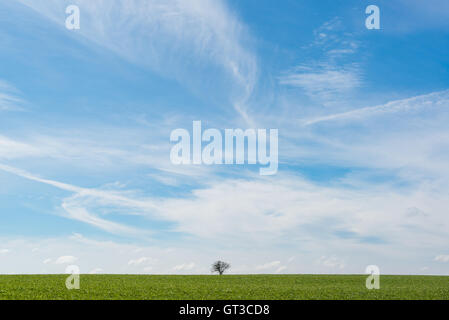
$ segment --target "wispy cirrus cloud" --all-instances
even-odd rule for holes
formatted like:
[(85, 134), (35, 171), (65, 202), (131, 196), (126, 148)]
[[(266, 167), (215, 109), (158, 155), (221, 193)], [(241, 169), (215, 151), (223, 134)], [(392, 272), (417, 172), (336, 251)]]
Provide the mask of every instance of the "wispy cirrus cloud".
[(70, 264), (75, 262), (79, 259), (77, 257), (71, 256), (60, 256), (55, 260), (55, 264)]
[[(91, 122), (102, 134), (71, 118), (63, 124), (45, 123), (39, 128), (34, 118), (11, 131), (4, 130), (0, 138), (0, 161), (12, 166), (0, 165), (0, 170), (38, 183), (37, 194), (44, 198), (43, 186), (51, 186), (58, 190), (50, 196), (60, 202), (56, 209), (62, 216), (112, 234), (139, 237), (154, 231), (164, 233), (164, 241), (176, 242), (178, 249), (173, 251), (88, 240), (79, 235), (73, 237), (81, 246), (74, 246), (71, 241), (2, 241), (14, 260), (22, 251), (27, 253), (15, 266), (0, 266), (2, 270), (22, 271), (23, 261), (32, 261), (28, 253), (41, 254), (23, 247), (38, 246), (58, 253), (46, 253), (37, 260), (56, 273), (64, 266), (43, 259), (72, 253), (85, 265), (84, 271), (103, 269), (110, 272), (208, 272), (209, 259), (217, 255), (229, 258), (239, 272), (285, 272), (287, 267), (280, 261), (288, 261), (288, 272), (316, 272), (345, 269), (354, 272), (365, 272), (359, 267), (373, 256), (387, 264), (399, 256), (404, 260), (402, 268), (385, 269), (400, 272), (414, 272), (410, 262), (417, 257), (426, 262), (444, 251), (447, 238), (448, 143), (447, 118), (442, 110), (447, 107), (447, 93), (443, 92), (390, 102), (380, 106), (353, 109), (354, 104), (340, 103), (365, 84), (361, 65), (354, 63), (361, 48), (355, 36), (345, 31), (342, 19), (334, 18), (313, 31), (315, 39), (307, 49), (309, 53), (290, 67), (275, 71), (281, 85), (289, 87), (288, 93), (299, 93), (324, 106), (340, 105), (334, 110), (314, 106), (301, 117), (292, 116), (292, 112), (281, 115), (278, 108), (270, 109), (277, 122), (294, 124), (282, 128), (284, 149), (281, 153), (285, 164), (281, 174), (268, 180), (253, 176), (244, 169), (236, 173), (226, 169), (220, 178), (209, 173), (217, 168), (174, 168), (168, 165), (168, 135), (155, 119), (139, 118), (128, 128), (105, 127), (95, 119)], [(65, 31), (66, 39), (109, 50), (127, 61), (170, 78), (208, 98), (215, 96), (225, 108), (231, 104), (247, 125), (252, 123), (251, 96), (257, 84), (257, 58), (251, 48), (252, 39), (245, 26), (223, 0), (211, 2), (206, 0), (91, 1), (19, 0), (59, 26), (57, 42)], [(70, 33), (64, 29), (65, 6), (76, 3), (81, 8), (81, 30)], [(309, 180), (297, 174), (310, 164), (321, 166), (310, 176), (326, 176), (326, 183)], [(20, 93), (5, 87), (4, 105), (20, 107)], [(127, 187), (130, 175), (137, 176), (137, 190)], [(120, 180), (120, 187), (107, 187), (108, 179)], [(149, 126), (146, 131), (134, 132), (135, 123)], [(42, 106), (46, 118), (54, 113), (50, 106)], [(85, 99), (95, 99), (99, 93), (94, 90)], [(185, 187), (186, 177), (196, 182)], [(294, 108), (301, 109), (303, 104), (293, 101)], [(159, 264), (149, 260), (152, 256), (160, 258)], [(79, 127), (63, 132), (62, 127)], [(290, 260), (293, 250), (298, 259)], [(164, 126), (174, 127), (176, 120)], [(79, 224), (73, 223), (67, 228), (76, 228)], [(18, 179), (2, 173), (2, 177)], [(351, 172), (343, 175), (339, 170)]]
[[(349, 111), (301, 119), (296, 122), (299, 126), (303, 141), (296, 140), (294, 145), (302, 147), (302, 153), (310, 159), (338, 166), (343, 163), (348, 166), (353, 166), (370, 170), (380, 170), (394, 175), (394, 180), (398, 179), (412, 183), (418, 183), (430, 179), (436, 184), (443, 183), (444, 178), (449, 176), (448, 168), (446, 164), (449, 157), (448, 147), (449, 141), (449, 131), (447, 125), (449, 117), (449, 92), (446, 90), (388, 102), (382, 105), (353, 109)], [(289, 158), (296, 156), (290, 153)]]
[(5, 136), (0, 135), (0, 159), (11, 159), (34, 156), (38, 156), (42, 154), (42, 150), (28, 143), (15, 140)]
[(377, 116), (381, 115), (390, 114), (401, 112), (414, 112), (422, 109), (443, 108), (447, 108), (449, 111), (449, 90), (446, 90), (437, 92), (389, 102), (382, 105), (357, 109), (346, 112), (320, 117), (313, 119), (306, 120), (303, 122), (306, 126), (325, 122), (349, 120), (354, 120)]
[(194, 269), (195, 267), (195, 263), (191, 262), (192, 263), (186, 263), (173, 267), (173, 269), (175, 272), (186, 271), (190, 271)]
[(303, 89), (307, 95), (313, 98), (318, 98), (325, 104), (329, 104), (336, 96), (340, 96), (349, 92), (361, 85), (361, 78), (356, 67), (347, 67), (341, 68), (328, 65), (324, 65), (316, 68), (305, 66), (298, 67), (279, 78), (280, 84), (291, 86)]
[[(218, 88), (217, 94), (221, 91), (231, 92), (228, 98), (240, 116), (247, 122), (251, 122), (248, 103), (257, 81), (257, 58), (247, 44), (251, 38), (246, 28), (232, 12), (224, 1), (192, 0), (193, 1), (167, 0), (93, 1), (87, 0), (20, 0), (21, 3), (33, 9), (63, 27), (65, 22), (64, 13), (68, 5), (76, 5), (80, 7), (82, 24), (78, 34), (87, 39), (116, 53), (130, 61), (149, 68), (163, 75), (176, 79), (182, 84), (200, 94), (204, 89), (204, 75), (210, 74), (206, 67), (216, 70), (213, 86)], [(211, 81), (209, 76), (207, 82)]]
[(110, 233), (117, 234), (137, 236), (144, 234), (144, 231), (138, 229), (130, 227), (98, 217), (90, 212), (80, 204), (69, 199), (64, 199), (61, 206), (65, 211), (68, 218), (89, 224)]
[[(250, 180), (226, 179), (195, 190), (186, 198), (140, 198), (126, 191), (121, 192), (82, 188), (51, 180), (43, 179), (17, 169), (2, 165), (0, 169), (34, 181), (47, 184), (75, 194), (62, 200), (62, 207), (66, 212), (65, 216), (97, 227), (111, 233), (140, 237), (150, 232), (109, 221), (92, 214), (89, 210), (101, 212), (100, 208), (107, 208), (106, 214), (115, 212), (123, 215), (138, 214), (144, 217), (174, 223), (168, 231), (191, 235), (197, 238), (220, 243), (275, 246), (291, 240), (309, 243), (316, 247), (329, 246), (329, 240), (336, 245), (343, 243), (351, 243), (353, 247), (366, 248), (367, 244), (373, 247), (387, 245), (392, 242), (402, 246), (414, 245), (424, 248), (437, 245), (446, 237), (445, 228), (449, 223), (443, 209), (447, 206), (447, 196), (444, 189), (438, 193), (430, 192), (434, 186), (411, 187), (404, 190), (398, 190), (388, 185), (371, 187), (359, 184), (356, 189), (343, 186), (349, 182), (344, 181), (342, 186), (324, 187), (307, 181), (299, 177), (282, 176), (268, 183), (263, 177)], [(433, 213), (425, 216), (409, 216), (412, 206), (418, 210)], [(399, 229), (401, 236), (397, 237)]]
[(281, 262), (279, 261), (275, 261), (271, 262), (256, 266), (256, 270), (268, 270), (276, 268), (277, 270), (281, 264)]
[(325, 267), (331, 268), (344, 269), (345, 267), (345, 262), (341, 259), (334, 255), (329, 257), (327, 256), (323, 256), (316, 262), (319, 264)]
[[(227, 243), (230, 247), (237, 246), (243, 251), (246, 246), (270, 248), (295, 243), (313, 253), (328, 251), (344, 256), (350, 251), (370, 252), (388, 259), (390, 254), (397, 254), (394, 248), (414, 247), (413, 254), (427, 255), (429, 250), (442, 250), (441, 244), (447, 241), (446, 229), (448, 224), (447, 216), (444, 214), (448, 199), (443, 189), (438, 193), (432, 192), (434, 186), (398, 190), (390, 186), (379, 187), (359, 186), (355, 189), (335, 186), (327, 187), (316, 185), (303, 179), (283, 176), (266, 183), (263, 178), (247, 181), (230, 179), (196, 190), (186, 199), (165, 198), (159, 199), (135, 197), (132, 193), (83, 188), (34, 176), (21, 170), (2, 165), (0, 169), (34, 181), (47, 184), (74, 193), (72, 207), (61, 206), (69, 212), (66, 217), (87, 223), (110, 233), (130, 235), (139, 237), (140, 230), (113, 223), (95, 216), (84, 219), (83, 213), (69, 211), (74, 208), (86, 211), (97, 208), (123, 207), (122, 215), (138, 211), (144, 216), (175, 223), (171, 231), (192, 235), (209, 243)], [(286, 270), (279, 259), (267, 264), (263, 262), (257, 267), (247, 269), (241, 268), (239, 272), (257, 271), (282, 272)], [(339, 271), (345, 263), (331, 255), (319, 260), (323, 273), (328, 268)], [(139, 251), (140, 258), (131, 257), (127, 262), (129, 266), (137, 267), (151, 261)], [(172, 272), (208, 272), (187, 264), (179, 264)], [(410, 207), (430, 214), (410, 216)], [(67, 203), (69, 198), (65, 198), (62, 203)], [(79, 235), (76, 239), (84, 241)]]
[(12, 86), (6, 82), (0, 80), (0, 111), (22, 111), (23, 109), (24, 100), (19, 97), (19, 92)]
[(305, 52), (310, 52), (310, 55), (304, 57), (305, 61), (299, 65), (283, 73), (278, 79), (280, 84), (297, 88), (302, 90), (311, 99), (325, 106), (333, 106), (346, 98), (356, 89), (362, 85), (363, 81), (362, 72), (358, 63), (354, 62), (354, 59), (348, 60), (348, 58), (354, 55), (359, 48), (359, 44), (351, 33), (345, 32), (344, 24), (338, 16), (326, 22), (314, 31), (315, 40), (309, 45), (302, 48)]
[(140, 257), (142, 258), (132, 259), (128, 262), (128, 265), (133, 266), (138, 266), (143, 264), (154, 263), (155, 261), (156, 260), (148, 257)]
[(449, 262), (449, 255), (439, 255), (435, 257), (434, 261), (441, 262)]
[(104, 191), (96, 189), (81, 188), (73, 185), (52, 180), (44, 179), (19, 169), (5, 165), (0, 164), (0, 170), (13, 174), (26, 179), (49, 185), (62, 190), (74, 193), (73, 196), (63, 199), (61, 206), (64, 211), (66, 217), (92, 225), (105, 231), (111, 233), (137, 236), (147, 234), (147, 232), (131, 227), (104, 219), (88, 211), (83, 205), (86, 201), (91, 203), (93, 199), (103, 201), (107, 201), (110, 203), (120, 204), (130, 207), (139, 206), (144, 206), (151, 209), (152, 203), (142, 203), (123, 196), (113, 192)]

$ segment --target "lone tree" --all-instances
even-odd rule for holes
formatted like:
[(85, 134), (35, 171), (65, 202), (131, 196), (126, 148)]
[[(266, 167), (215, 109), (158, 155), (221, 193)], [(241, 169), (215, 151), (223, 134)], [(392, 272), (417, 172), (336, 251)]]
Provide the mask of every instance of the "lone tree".
[(219, 274), (219, 275), (223, 275), (224, 272), (231, 267), (231, 265), (225, 262), (221, 261), (216, 261), (212, 266), (211, 271), (215, 273), (216, 272), (220, 273)]

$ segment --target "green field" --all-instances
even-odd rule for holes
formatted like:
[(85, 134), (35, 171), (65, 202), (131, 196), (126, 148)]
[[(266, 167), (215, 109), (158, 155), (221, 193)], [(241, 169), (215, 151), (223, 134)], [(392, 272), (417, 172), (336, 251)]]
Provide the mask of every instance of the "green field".
[(366, 290), (365, 285), (366, 275), (260, 275), (236, 276), (229, 275), (223, 276), (149, 276), (127, 275), (81, 275), (80, 282), (81, 286), (80, 290), (67, 290), (65, 286), (66, 275), (43, 275), (41, 276), (0, 276), (0, 300), (9, 299), (98, 299), (195, 300), (201, 300), (216, 299), (220, 300), (235, 299), (272, 300), (321, 299), (449, 299), (449, 277), (437, 276), (381, 276), (380, 290)]

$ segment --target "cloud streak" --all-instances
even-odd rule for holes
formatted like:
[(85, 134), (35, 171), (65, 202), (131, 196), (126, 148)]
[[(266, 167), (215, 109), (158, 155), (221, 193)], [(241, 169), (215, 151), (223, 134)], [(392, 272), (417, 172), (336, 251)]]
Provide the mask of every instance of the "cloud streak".
[(360, 76), (355, 68), (336, 68), (329, 66), (325, 66), (320, 68), (298, 67), (292, 72), (279, 78), (280, 84), (304, 89), (307, 94), (311, 97), (320, 97), (321, 100), (330, 102), (334, 97), (348, 92), (360, 86), (361, 82)]
[(100, 200), (107, 201), (112, 204), (134, 207), (137, 206), (144, 206), (147, 210), (153, 206), (146, 202), (144, 203), (136, 201), (115, 193), (94, 189), (83, 188), (68, 184), (52, 180), (40, 178), (25, 171), (12, 167), (6, 165), (0, 164), (0, 170), (13, 174), (26, 179), (46, 184), (65, 191), (75, 193), (74, 196), (64, 199), (61, 206), (66, 212), (66, 217), (89, 224), (111, 233), (130, 235), (136, 236), (146, 234), (142, 230), (136, 229), (103, 219), (89, 212), (80, 205), (84, 202), (82, 201), (76, 201), (86, 198), (102, 199)]
[(245, 27), (232, 13), (223, 1), (193, 0), (189, 1), (173, 0), (143, 0), (109, 1), (72, 0), (68, 1), (52, 0), (18, 0), (23, 4), (31, 8), (63, 27), (65, 22), (64, 15), (65, 9), (70, 3), (80, 7), (82, 24), (79, 34), (93, 42), (114, 52), (130, 61), (149, 68), (161, 74), (176, 79), (184, 85), (199, 93), (203, 89), (204, 78), (200, 75), (205, 71), (205, 64), (218, 71), (213, 80), (221, 91), (226, 90), (231, 92), (230, 98), (236, 111), (247, 121), (251, 121), (248, 112), (248, 101), (254, 89), (257, 79), (257, 59), (247, 46), (249, 35)]
[(324, 122), (351, 120), (364, 119), (364, 118), (373, 117), (381, 115), (390, 114), (401, 112), (409, 112), (418, 111), (422, 109), (443, 108), (449, 109), (449, 90), (443, 90), (445, 91), (435, 92), (410, 98), (400, 100), (392, 101), (382, 105), (362, 108), (346, 112), (334, 114), (303, 121), (303, 125), (308, 126)]
[(0, 111), (23, 111), (23, 107), (22, 107), (24, 103), (23, 99), (19, 97), (16, 89), (9, 84), (1, 80), (0, 81)]
[(309, 45), (302, 48), (306, 52), (310, 52), (310, 57), (303, 59), (307, 61), (282, 74), (278, 79), (280, 84), (293, 87), (300, 89), (311, 99), (325, 106), (333, 106), (344, 99), (363, 84), (362, 73), (359, 64), (354, 62), (354, 57), (349, 63), (346, 59), (357, 52), (359, 45), (352, 34), (344, 32), (344, 25), (340, 18), (336, 17), (325, 23), (314, 31), (315, 40)]

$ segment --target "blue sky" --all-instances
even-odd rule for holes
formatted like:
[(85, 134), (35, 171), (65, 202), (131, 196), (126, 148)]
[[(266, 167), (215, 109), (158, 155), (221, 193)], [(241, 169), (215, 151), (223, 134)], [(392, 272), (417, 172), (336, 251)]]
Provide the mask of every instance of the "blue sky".
[[(415, 274), (448, 274), (448, 235), (449, 85), (449, 4), (444, 0), (420, 1), (311, 1), (161, 0), (95, 1), (19, 0), (0, 2), (0, 273), (63, 273), (67, 264), (79, 264), (82, 273), (208, 273), (211, 262), (220, 258), (232, 263), (232, 273), (363, 273), (367, 265), (378, 265), (382, 273)], [(279, 130), (279, 170), (277, 175), (262, 177), (254, 166), (177, 166), (170, 164), (170, 132), (178, 128), (191, 129), (194, 120), (201, 120), (205, 128), (262, 128)], [(80, 6), (81, 30), (65, 29), (65, 8), (71, 4)], [(365, 8), (373, 3), (380, 8), (381, 30), (367, 30)]]

